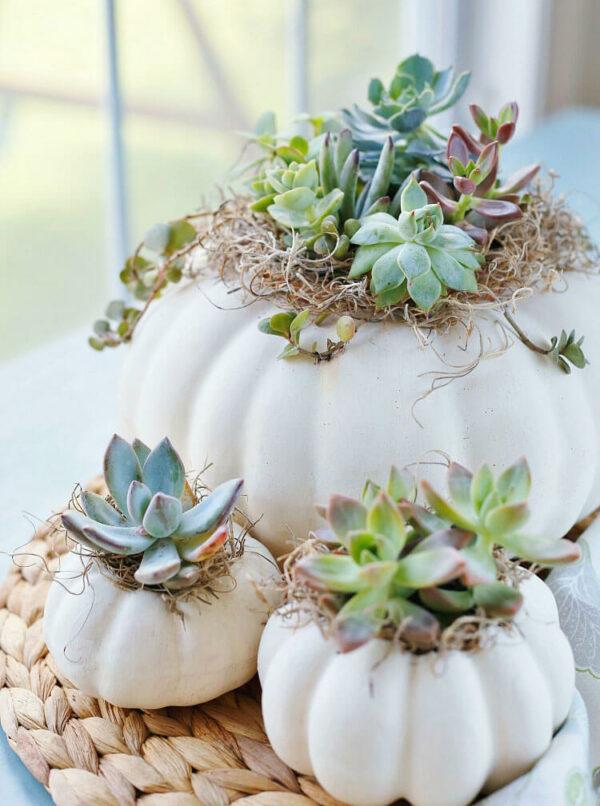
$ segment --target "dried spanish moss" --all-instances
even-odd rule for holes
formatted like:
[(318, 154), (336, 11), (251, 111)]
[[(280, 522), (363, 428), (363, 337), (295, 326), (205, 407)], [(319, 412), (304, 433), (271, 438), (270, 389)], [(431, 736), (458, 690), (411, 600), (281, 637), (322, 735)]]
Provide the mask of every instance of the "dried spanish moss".
[(288, 247), (283, 242), (283, 234), (269, 217), (250, 210), (247, 197), (237, 196), (224, 200), (214, 213), (202, 213), (194, 218), (202, 250), (191, 256), (188, 272), (191, 276), (217, 272), (228, 286), (243, 289), (251, 298), (266, 298), (280, 308), (298, 310), (310, 309), (315, 315), (327, 313), (337, 316), (347, 314), (364, 321), (394, 320), (410, 325), (417, 331), (431, 329), (441, 333), (458, 324), (469, 327), (476, 313), (486, 311), (502, 311), (535, 292), (564, 287), (569, 271), (597, 273), (598, 250), (590, 240), (584, 225), (567, 207), (564, 197), (553, 195), (551, 185), (537, 185), (522, 219), (498, 227), (491, 235), (485, 262), (478, 273), (478, 289), (476, 293), (452, 292), (430, 312), (423, 312), (411, 303), (401, 303), (379, 311), (369, 289), (369, 277), (351, 280), (347, 276), (352, 259), (338, 260), (331, 257), (311, 257), (297, 239)]

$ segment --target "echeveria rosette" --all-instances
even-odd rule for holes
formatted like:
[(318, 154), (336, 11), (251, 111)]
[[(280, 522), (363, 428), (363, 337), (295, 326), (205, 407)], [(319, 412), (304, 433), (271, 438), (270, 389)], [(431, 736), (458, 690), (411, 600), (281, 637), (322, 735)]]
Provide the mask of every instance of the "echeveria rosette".
[(450, 463), (448, 474), (449, 499), (442, 498), (425, 480), (422, 484), (426, 499), (434, 514), (448, 525), (474, 534), (475, 538), (462, 552), (467, 564), (463, 580), (467, 585), (485, 582), (491, 582), (495, 579), (496, 567), (493, 557), (494, 548), (498, 546), (504, 549), (508, 555), (529, 562), (544, 565), (552, 565), (571, 562), (579, 558), (579, 547), (566, 539), (550, 540), (529, 535), (522, 531), (529, 517), (529, 508), (526, 500), (530, 492), (531, 478), (528, 462), (522, 459), (495, 479), (489, 467), (485, 464), (474, 474), (457, 463)]
[(380, 213), (364, 218), (361, 227), (351, 239), (358, 247), (349, 275), (350, 278), (358, 278), (371, 271), (371, 289), (380, 308), (396, 304), (410, 297), (421, 310), (428, 311), (449, 289), (470, 292), (477, 291), (476, 271), (483, 259), (471, 237), (461, 229), (444, 223), (443, 213), (439, 204), (428, 204), (426, 195), (413, 176), (401, 193), (401, 212), (398, 220), (388, 214)]
[(115, 505), (95, 493), (84, 491), (80, 497), (84, 512), (68, 511), (62, 515), (62, 522), (71, 537), (91, 552), (127, 557), (140, 555), (140, 563), (133, 576), (140, 585), (161, 587), (173, 590), (187, 588), (197, 581), (201, 573), (200, 564), (220, 550), (228, 539), (229, 519), (243, 482), (238, 478), (223, 483), (198, 503), (186, 479), (182, 461), (166, 437), (152, 451), (138, 439), (131, 444), (115, 434), (107, 449), (104, 460), (104, 478)]
[(424, 651), (436, 648), (442, 627), (450, 625), (457, 617), (482, 611), (488, 618), (511, 619), (521, 606), (522, 597), (516, 586), (502, 580), (495, 553), (501, 546), (511, 557), (545, 565), (569, 562), (579, 559), (579, 547), (567, 540), (549, 540), (525, 536), (521, 530), (529, 514), (526, 502), (531, 482), (527, 461), (521, 460), (495, 478), (486, 465), (474, 475), (454, 462), (448, 468), (449, 501), (437, 494), (427, 482), (422, 486), (431, 509), (415, 504), (416, 488), (410, 476), (393, 468), (385, 490), (369, 480), (359, 501), (334, 494), (324, 512), (329, 526), (314, 533), (315, 538), (336, 548), (329, 552), (314, 552), (296, 562), (295, 577), (314, 591), (334, 610), (333, 633), (341, 651), (351, 651), (377, 635), (389, 635), (397, 630), (412, 648)]
[(401, 62), (387, 88), (379, 78), (370, 81), (368, 96), (373, 108), (368, 112), (356, 105), (342, 111), (342, 122), (351, 130), (356, 147), (361, 151), (361, 175), (368, 179), (375, 172), (379, 155), (386, 140), (391, 137), (394, 144), (395, 160), (392, 181), (398, 187), (414, 169), (421, 167), (434, 167), (438, 164), (443, 148), (444, 137), (427, 124), (427, 119), (453, 106), (463, 94), (468, 84), (470, 74), (466, 72), (456, 75), (453, 66), (439, 72), (427, 58), (414, 54)]

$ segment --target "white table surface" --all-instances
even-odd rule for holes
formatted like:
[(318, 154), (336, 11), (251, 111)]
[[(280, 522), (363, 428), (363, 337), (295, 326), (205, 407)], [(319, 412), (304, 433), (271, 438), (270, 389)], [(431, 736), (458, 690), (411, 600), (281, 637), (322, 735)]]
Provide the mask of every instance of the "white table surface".
[[(80, 331), (0, 366), (0, 550), (10, 551), (28, 540), (32, 531), (31, 520), (42, 519), (66, 501), (76, 482), (84, 482), (97, 473), (104, 449), (115, 428), (115, 401), (120, 351), (91, 352), (86, 343), (87, 331)], [(532, 135), (504, 150), (505, 162), (511, 170), (525, 163), (540, 160), (560, 173), (559, 188), (568, 193), (570, 202), (588, 223), (592, 234), (600, 241), (600, 162), (596, 156), (600, 138), (600, 111), (572, 110), (548, 121)], [(21, 806), (51, 803), (44, 789), (32, 778), (9, 748), (4, 735), (0, 729), (0, 806)], [(8, 556), (0, 554), (0, 576), (4, 575), (10, 561)], [(102, 310), (106, 301), (98, 299), (98, 311)]]

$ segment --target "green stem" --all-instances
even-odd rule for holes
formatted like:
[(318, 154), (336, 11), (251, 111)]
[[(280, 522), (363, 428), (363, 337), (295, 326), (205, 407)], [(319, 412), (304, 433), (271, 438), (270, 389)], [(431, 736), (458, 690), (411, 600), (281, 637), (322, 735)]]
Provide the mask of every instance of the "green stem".
[(533, 342), (524, 332), (519, 326), (509, 312), (505, 310), (503, 314), (523, 344), (533, 351), (542, 355), (549, 355), (552, 351), (552, 347), (548, 348), (543, 348)]
[(455, 212), (451, 215), (451, 222), (453, 223), (464, 220), (466, 214), (469, 210), (471, 205), (472, 199), (473, 198), (471, 194), (461, 194), (457, 204), (457, 208)]

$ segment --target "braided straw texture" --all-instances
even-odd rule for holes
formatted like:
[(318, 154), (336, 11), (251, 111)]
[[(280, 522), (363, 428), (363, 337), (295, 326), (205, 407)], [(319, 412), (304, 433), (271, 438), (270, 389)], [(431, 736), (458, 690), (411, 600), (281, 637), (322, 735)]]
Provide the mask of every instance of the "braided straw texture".
[[(82, 693), (59, 672), (43, 641), (42, 618), (52, 573), (58, 569), (61, 555), (69, 551), (64, 536), (50, 524), (40, 527), (29, 544), (20, 549), (6, 580), (0, 585), (0, 723), (13, 750), (59, 806), (132, 806), (137, 803), (147, 806), (223, 806), (235, 802), (250, 806), (341, 806), (311, 778), (298, 776), (278, 759), (268, 743), (261, 718), (259, 685), (255, 682), (201, 706), (144, 711), (120, 708)], [(88, 488), (101, 493), (100, 481)]]

